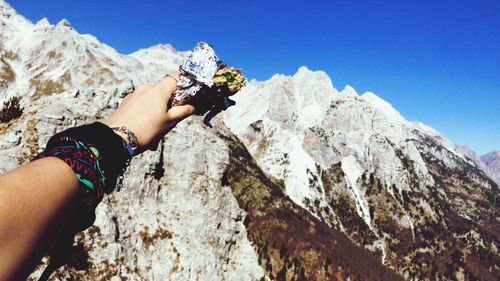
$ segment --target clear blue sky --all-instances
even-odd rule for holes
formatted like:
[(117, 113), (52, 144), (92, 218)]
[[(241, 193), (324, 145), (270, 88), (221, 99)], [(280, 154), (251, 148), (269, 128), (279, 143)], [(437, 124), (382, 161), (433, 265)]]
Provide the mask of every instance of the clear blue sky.
[(160, 43), (169, 43), (179, 50), (188, 50), (198, 41), (203, 40), (213, 45), (224, 60), (235, 66), (242, 67), (249, 78), (266, 80), (276, 73), (293, 74), (300, 66), (305, 65), (314, 70), (323, 70), (329, 74), (336, 88), (341, 89), (347, 84), (352, 86), (359, 92), (372, 91), (389, 102), (409, 120), (417, 120), (436, 128), (457, 144), (467, 144), (480, 154), (500, 148), (500, 0), (425, 0), (403, 1), (399, 0), (285, 1), (155, 1), (97, 0), (75, 1), (51, 0), (6, 0), (19, 12), (34, 22), (46, 16), (52, 24), (66, 17), (79, 33), (90, 33), (124, 54)]

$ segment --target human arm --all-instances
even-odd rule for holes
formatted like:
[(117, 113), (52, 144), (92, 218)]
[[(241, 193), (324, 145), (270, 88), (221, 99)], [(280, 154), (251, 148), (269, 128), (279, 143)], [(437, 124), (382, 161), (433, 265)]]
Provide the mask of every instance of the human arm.
[(0, 280), (22, 280), (40, 260), (40, 259), (51, 246), (73, 213), (75, 204), (78, 199), (77, 181), (73, 170), (60, 159), (52, 157), (48, 157), (22, 166), (1, 176), (0, 177)]
[[(51, 246), (68, 223), (75, 211), (75, 207), (82, 199), (78, 187), (79, 183), (76, 179), (74, 171), (60, 159), (55, 157), (47, 157), (32, 162), (0, 176), (0, 280), (22, 280), (32, 269)], [(127, 96), (117, 109), (104, 123), (110, 127), (119, 126), (125, 126), (137, 136), (139, 145), (138, 153), (148, 149), (155, 148), (160, 139), (180, 121), (194, 112), (194, 107), (187, 105), (167, 109), (167, 102), (176, 87), (176, 81), (171, 77), (166, 77), (154, 85), (140, 86), (131, 94)]]

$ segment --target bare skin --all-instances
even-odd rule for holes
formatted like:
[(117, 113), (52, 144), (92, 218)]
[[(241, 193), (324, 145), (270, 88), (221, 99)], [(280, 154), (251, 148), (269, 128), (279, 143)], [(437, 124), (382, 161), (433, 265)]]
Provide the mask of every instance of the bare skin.
[[(0, 176), (0, 281), (7, 280), (24, 280), (39, 262), (41, 258), (51, 247), (56, 239), (67, 224), (75, 210), (73, 206), (81, 200), (78, 190), (78, 182), (72, 169), (61, 160), (54, 157), (48, 157), (27, 164)], [(179, 122), (193, 113), (195, 109), (189, 105), (179, 106), (167, 110), (167, 101), (176, 88), (176, 81), (171, 77), (167, 77), (153, 85), (139, 86), (134, 92), (125, 98), (118, 108), (104, 123), (110, 127), (119, 126), (125, 126), (137, 136), (139, 144), (139, 153), (149, 149), (155, 149), (161, 138), (173, 128)], [(176, 78), (179, 73), (172, 73)], [(120, 135), (127, 141), (126, 136)]]
[[(166, 104), (171, 95), (176, 88), (176, 81), (171, 77), (166, 77), (155, 85), (147, 85), (139, 86), (134, 93), (126, 97), (119, 107), (104, 123), (110, 127), (121, 126), (125, 126), (130, 130), (135, 133), (138, 139), (140, 150), (155, 149), (162, 137), (172, 129), (180, 121), (194, 113), (194, 107), (187, 105), (174, 107), (168, 110)], [(172, 76), (178, 77), (178, 73), (173, 73)]]

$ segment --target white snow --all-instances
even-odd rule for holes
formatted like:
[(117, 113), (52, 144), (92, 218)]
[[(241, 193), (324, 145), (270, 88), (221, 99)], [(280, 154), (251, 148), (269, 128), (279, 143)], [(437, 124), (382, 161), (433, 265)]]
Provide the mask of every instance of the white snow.
[(247, 80), (247, 85), (239, 92), (232, 97), (237, 106), (231, 107), (224, 112), (223, 115), (228, 117), (224, 119), (225, 124), (230, 128), (238, 135), (244, 132), (250, 124), (263, 119), (266, 113), (269, 109), (269, 100), (272, 94), (272, 90), (263, 90), (263, 88), (257, 81), (253, 80), (249, 82)]
[(388, 118), (396, 120), (400, 122), (404, 122), (405, 120), (400, 114), (398, 111), (393, 108), (391, 104), (390, 104), (373, 93), (371, 92), (367, 92), (362, 95), (361, 94), (361, 98), (369, 103), (374, 107), (378, 109), (385, 114)]
[(348, 85), (347, 84), (341, 92), (342, 95), (344, 95), (352, 97), (358, 97), (358, 93), (356, 91), (352, 86)]
[(358, 178), (362, 175), (363, 171), (359, 164), (354, 156), (350, 155), (352, 156), (345, 157), (342, 159), (341, 164), (342, 169), (346, 176), (348, 183), (352, 186), (356, 185), (357, 183)]
[(318, 197), (317, 191), (311, 188), (310, 189), (309, 177), (305, 171), (308, 169), (313, 172), (315, 171), (315, 163), (311, 157), (301, 148), (301, 139), (296, 138), (291, 140), (290, 141), (292, 150), (290, 152), (289, 176), (285, 178), (286, 190), (288, 195), (296, 202), (302, 202), (304, 198), (313, 198)]
[(357, 208), (358, 213), (363, 219), (368, 226), (371, 227), (371, 220), (369, 211), (369, 207), (364, 195), (364, 192), (359, 189), (357, 182), (358, 178), (363, 174), (363, 170), (354, 156), (351, 155), (346, 157), (342, 158), (341, 167), (345, 175), (346, 179), (350, 186)]

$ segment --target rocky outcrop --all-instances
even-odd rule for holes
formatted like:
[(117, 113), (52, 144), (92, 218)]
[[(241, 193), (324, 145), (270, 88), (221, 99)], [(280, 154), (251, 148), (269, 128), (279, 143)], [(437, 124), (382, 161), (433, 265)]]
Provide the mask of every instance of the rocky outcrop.
[[(221, 179), (229, 162), (228, 147), (214, 130), (208, 130), (200, 120), (192, 118), (182, 123), (162, 141), (159, 149), (154, 152), (147, 152), (134, 159), (115, 191), (104, 200), (98, 208), (95, 225), (77, 236), (72, 257), (67, 267), (61, 269), (53, 275), (58, 279), (91, 280), (125, 278), (132, 280), (192, 280), (197, 279), (256, 280), (264, 276), (264, 270), (260, 267), (255, 251), (247, 237), (246, 227), (243, 222), (247, 215), (240, 207), (229, 186), (222, 185)], [(103, 118), (114, 109), (108, 105), (118, 104), (122, 96), (117, 92), (106, 92), (80, 91), (75, 99), (75, 93), (67, 92), (37, 100), (38, 111), (9, 123), (1, 139), (5, 148), (0, 153), (2, 159), (9, 159), (1, 166), (5, 170), (27, 162), (41, 149), (51, 135), (68, 127)], [(86, 104), (91, 96), (97, 97), (91, 110)], [(38, 276), (43, 268), (42, 264), (31, 278)], [(217, 128), (226, 135), (230, 133), (221, 126)]]

